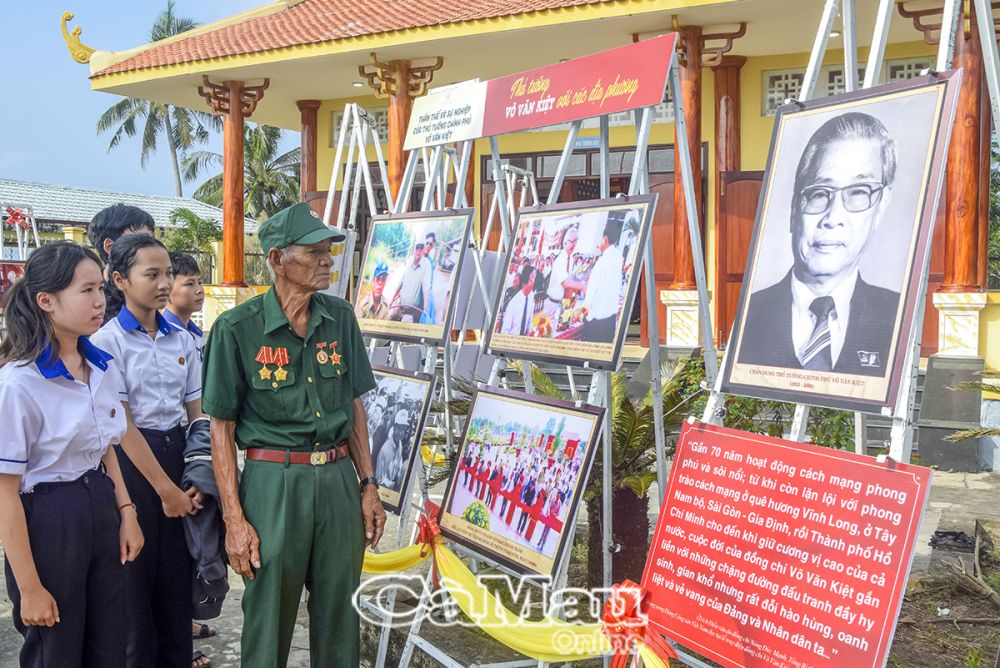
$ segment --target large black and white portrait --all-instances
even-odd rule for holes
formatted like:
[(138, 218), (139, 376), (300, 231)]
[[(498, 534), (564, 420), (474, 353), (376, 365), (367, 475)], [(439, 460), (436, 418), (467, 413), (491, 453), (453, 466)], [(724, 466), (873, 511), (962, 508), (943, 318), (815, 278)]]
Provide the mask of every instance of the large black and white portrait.
[(926, 261), (942, 178), (953, 107), (953, 76), (926, 78), (818, 101), (814, 104), (784, 107), (779, 111), (731, 348), (727, 360), (725, 386), (731, 392), (818, 405), (871, 410), (894, 403), (904, 344), (920, 325), (912, 318)]
[(376, 365), (372, 365), (377, 387), (363, 396), (362, 401), (366, 411), (372, 458), (383, 506), (397, 513), (406, 491), (414, 458), (419, 448), (425, 418), (434, 384), (432, 376)]

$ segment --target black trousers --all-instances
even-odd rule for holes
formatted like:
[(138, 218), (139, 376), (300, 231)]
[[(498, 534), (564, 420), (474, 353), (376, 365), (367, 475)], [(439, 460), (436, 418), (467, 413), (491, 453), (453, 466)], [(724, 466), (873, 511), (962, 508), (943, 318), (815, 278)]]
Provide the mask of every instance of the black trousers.
[(616, 327), (616, 317), (612, 316), (608, 318), (589, 320), (582, 329), (580, 337), (582, 341), (606, 343), (613, 343)]
[(56, 601), (60, 621), (51, 628), (23, 625), (20, 612), (21, 596), (8, 562), (4, 568), (8, 594), (13, 604), (13, 624), (24, 637), (19, 664), (25, 668), (121, 668), (125, 666), (125, 641), (121, 634), (121, 623), (125, 616), (125, 570), (120, 561), (119, 538), (119, 518), (112, 481), (101, 470), (93, 470), (71, 482), (37, 484), (33, 492), (21, 496), (27, 523), (31, 551), (41, 583)]
[[(124, 481), (138, 509), (138, 518), (145, 540), (144, 547), (138, 558), (126, 566), (126, 580), (128, 615), (127, 638), (127, 664), (129, 668), (190, 668), (194, 646), (191, 635), (193, 561), (188, 551), (182, 518), (169, 519), (164, 514), (159, 496), (119, 447), (118, 456)], [(180, 483), (184, 467), (185, 434), (181, 426), (167, 431), (140, 429), (163, 470), (176, 484)]]

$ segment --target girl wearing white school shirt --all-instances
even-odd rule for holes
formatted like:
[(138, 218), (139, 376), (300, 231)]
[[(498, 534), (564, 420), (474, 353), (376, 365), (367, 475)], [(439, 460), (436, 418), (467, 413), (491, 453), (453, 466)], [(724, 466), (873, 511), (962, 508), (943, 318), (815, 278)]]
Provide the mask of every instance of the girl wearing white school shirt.
[(119, 378), (115, 371), (116, 360), (87, 340), (100, 326), (105, 306), (103, 279), (96, 255), (70, 242), (56, 242), (32, 252), (23, 276), (8, 293), (5, 310), (7, 335), (0, 343), (0, 415), (4, 423), (0, 444), (0, 536), (6, 555), (5, 573), (15, 626), (24, 638), (19, 665), (37, 667), (92, 666), (119, 668), (125, 665), (125, 644), (119, 628), (125, 612), (125, 562), (134, 560), (144, 545), (135, 510), (110, 445), (120, 442), (128, 427), (119, 400)]
[[(107, 322), (95, 336), (93, 341), (120, 359), (119, 371), (122, 380), (121, 401), (173, 487), (179, 486), (184, 469), (185, 427), (201, 415), (201, 366), (195, 343), (189, 333), (170, 324), (159, 311), (166, 306), (173, 283), (172, 262), (163, 244), (152, 236), (134, 234), (120, 237), (111, 248), (108, 272), (111, 282), (124, 294), (124, 306), (115, 318)], [(182, 520), (169, 514), (149, 512), (138, 515), (147, 549), (129, 568), (127, 584), (128, 609), (126, 630), (129, 668), (185, 668), (194, 664), (191, 630), (192, 605), (191, 588), (193, 561), (187, 548)], [(128, 451), (118, 453), (123, 477), (139, 507), (153, 505), (159, 491), (149, 483)], [(196, 510), (200, 508), (201, 494), (193, 486), (187, 492)]]

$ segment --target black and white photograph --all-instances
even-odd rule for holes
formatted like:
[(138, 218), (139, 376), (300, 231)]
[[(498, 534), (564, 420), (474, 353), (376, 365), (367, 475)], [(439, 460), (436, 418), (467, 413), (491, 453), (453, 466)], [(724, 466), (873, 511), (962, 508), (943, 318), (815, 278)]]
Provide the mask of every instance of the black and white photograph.
[(367, 419), (372, 458), (380, 495), (387, 510), (397, 513), (408, 486), (414, 458), (418, 452), (426, 414), (433, 390), (434, 380), (432, 376), (379, 365), (372, 365), (377, 387), (362, 397)]
[(957, 74), (946, 74), (781, 108), (776, 122), (756, 226), (725, 372), (725, 392), (855, 410), (873, 410), (895, 403), (905, 344), (921, 324), (913, 322), (921, 276), (927, 261), (957, 90)]
[(616, 367), (639, 281), (638, 272), (642, 265), (643, 250), (658, 196), (654, 194), (623, 198), (578, 202), (520, 210), (507, 257), (487, 349), (493, 354), (545, 361), (556, 361), (608, 369)]

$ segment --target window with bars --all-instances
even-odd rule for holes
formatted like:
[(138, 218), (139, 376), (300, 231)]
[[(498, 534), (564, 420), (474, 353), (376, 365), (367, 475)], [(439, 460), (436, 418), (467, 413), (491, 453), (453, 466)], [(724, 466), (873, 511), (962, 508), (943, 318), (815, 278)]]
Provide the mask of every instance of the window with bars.
[[(366, 109), (376, 120), (376, 127), (379, 138), (382, 143), (387, 143), (389, 138), (388, 127), (388, 107), (382, 107), (382, 108)], [(332, 130), (330, 140), (330, 147), (336, 147), (344, 114), (342, 110), (333, 112), (333, 117)]]
[[(762, 91), (762, 116), (772, 116), (787, 99), (794, 99), (800, 95), (804, 79), (805, 68), (798, 69), (768, 70), (763, 72)], [(933, 64), (931, 55), (913, 58), (887, 60), (882, 69), (880, 83), (905, 80), (919, 75), (921, 71), (930, 68)], [(839, 94), (846, 90), (845, 75), (843, 65), (822, 67), (817, 83), (816, 97)], [(864, 79), (864, 67), (858, 69), (858, 82)]]

